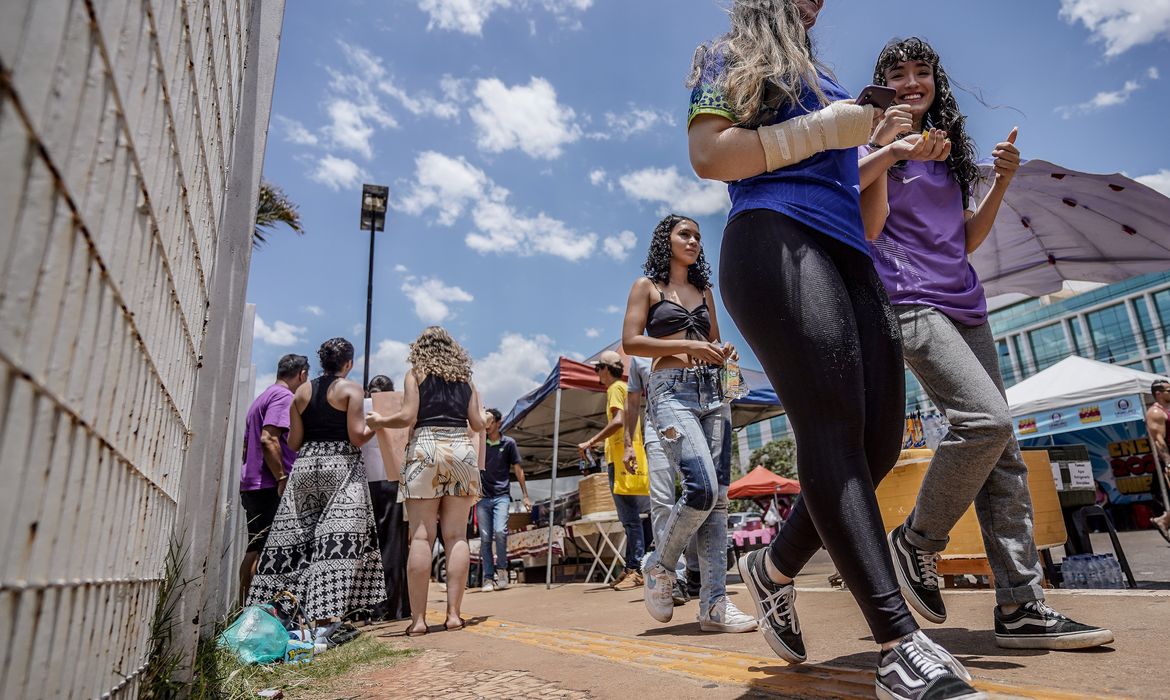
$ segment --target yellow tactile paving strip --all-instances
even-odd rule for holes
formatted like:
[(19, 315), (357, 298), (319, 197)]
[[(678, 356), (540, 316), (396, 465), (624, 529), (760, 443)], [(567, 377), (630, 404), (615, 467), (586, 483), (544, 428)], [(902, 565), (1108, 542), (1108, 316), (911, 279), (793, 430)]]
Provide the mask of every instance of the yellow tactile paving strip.
[[(794, 666), (774, 657), (763, 657), (691, 645), (625, 637), (590, 631), (550, 628), (503, 620), (491, 619), (466, 627), (469, 632), (539, 647), (545, 650), (590, 657), (652, 670), (679, 673), (701, 681), (743, 686), (780, 695), (816, 698), (872, 698), (874, 693), (873, 672), (853, 668), (820, 664)], [(977, 680), (975, 686), (993, 698), (1025, 698), (1041, 700), (1106, 700), (1107, 696), (1021, 686)], [(442, 625), (443, 614), (429, 610), (427, 615)]]

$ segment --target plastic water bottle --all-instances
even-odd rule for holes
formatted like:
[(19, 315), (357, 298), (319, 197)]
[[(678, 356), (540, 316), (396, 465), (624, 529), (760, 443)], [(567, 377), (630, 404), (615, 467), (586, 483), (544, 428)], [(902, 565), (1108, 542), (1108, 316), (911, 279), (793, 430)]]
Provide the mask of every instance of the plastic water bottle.
[(1078, 589), (1085, 587), (1085, 583), (1083, 563), (1079, 555), (1064, 558), (1062, 565), (1062, 571), (1066, 588)]
[(1102, 589), (1106, 587), (1104, 576), (1104, 569), (1100, 555), (1090, 555), (1089, 563), (1089, 575), (1088, 588), (1093, 589)]

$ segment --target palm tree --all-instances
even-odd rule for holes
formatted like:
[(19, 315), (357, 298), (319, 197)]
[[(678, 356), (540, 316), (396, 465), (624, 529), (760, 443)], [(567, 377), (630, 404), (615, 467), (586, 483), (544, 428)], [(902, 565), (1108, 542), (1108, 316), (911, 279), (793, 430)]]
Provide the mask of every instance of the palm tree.
[(254, 247), (258, 248), (267, 242), (267, 237), (275, 228), (279, 224), (283, 223), (298, 235), (303, 235), (304, 231), (297, 205), (289, 199), (282, 189), (278, 186), (262, 181), (260, 186), (255, 225), (253, 236)]

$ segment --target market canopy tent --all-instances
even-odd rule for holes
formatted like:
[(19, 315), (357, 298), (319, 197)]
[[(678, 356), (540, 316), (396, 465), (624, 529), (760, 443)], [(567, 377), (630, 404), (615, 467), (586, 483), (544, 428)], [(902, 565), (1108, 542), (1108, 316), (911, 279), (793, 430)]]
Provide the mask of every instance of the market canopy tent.
[[(553, 471), (554, 447), (563, 446), (557, 453), (557, 470), (562, 474), (575, 469), (578, 458), (576, 445), (595, 435), (607, 422), (604, 389), (591, 365), (561, 357), (545, 382), (519, 400), (503, 421), (503, 432), (517, 441), (526, 475), (541, 476)], [(762, 371), (741, 369), (749, 394), (732, 402), (732, 422), (735, 429), (782, 414), (783, 410), (775, 392)]]
[(775, 474), (762, 466), (756, 466), (753, 470), (743, 477), (735, 481), (730, 485), (728, 495), (731, 499), (765, 497), (775, 495), (795, 495), (800, 493), (801, 489), (798, 481), (786, 478)]
[[(1073, 355), (1007, 389), (1007, 398), (1013, 416), (1058, 412), (1062, 409), (1097, 403), (1132, 395), (1141, 396), (1149, 392), (1152, 383), (1162, 376), (1142, 371), (1089, 359)], [(1136, 409), (1140, 411), (1144, 408), (1140, 405)]]

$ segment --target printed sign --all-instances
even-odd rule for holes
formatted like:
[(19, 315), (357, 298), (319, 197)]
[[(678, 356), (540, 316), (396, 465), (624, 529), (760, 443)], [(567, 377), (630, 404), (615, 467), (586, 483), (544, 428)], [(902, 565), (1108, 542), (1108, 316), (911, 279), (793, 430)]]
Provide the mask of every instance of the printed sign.
[(1021, 418), (1017, 423), (1018, 434), (1023, 435), (1029, 435), (1038, 432), (1038, 426), (1035, 418)]
[(1103, 419), (1099, 405), (1093, 404), (1095, 405), (1084, 406), (1079, 409), (1079, 415), (1080, 423), (1085, 424), (1100, 422)]
[(1018, 438), (1029, 438), (1114, 424), (1123, 422), (1143, 420), (1143, 405), (1139, 396), (1131, 395), (1103, 402), (1058, 409), (1042, 413), (1015, 416), (1015, 431)]
[(1119, 493), (1127, 495), (1150, 493), (1154, 485), (1153, 478), (1156, 473), (1156, 465), (1148, 437), (1109, 443), (1110, 468)]

